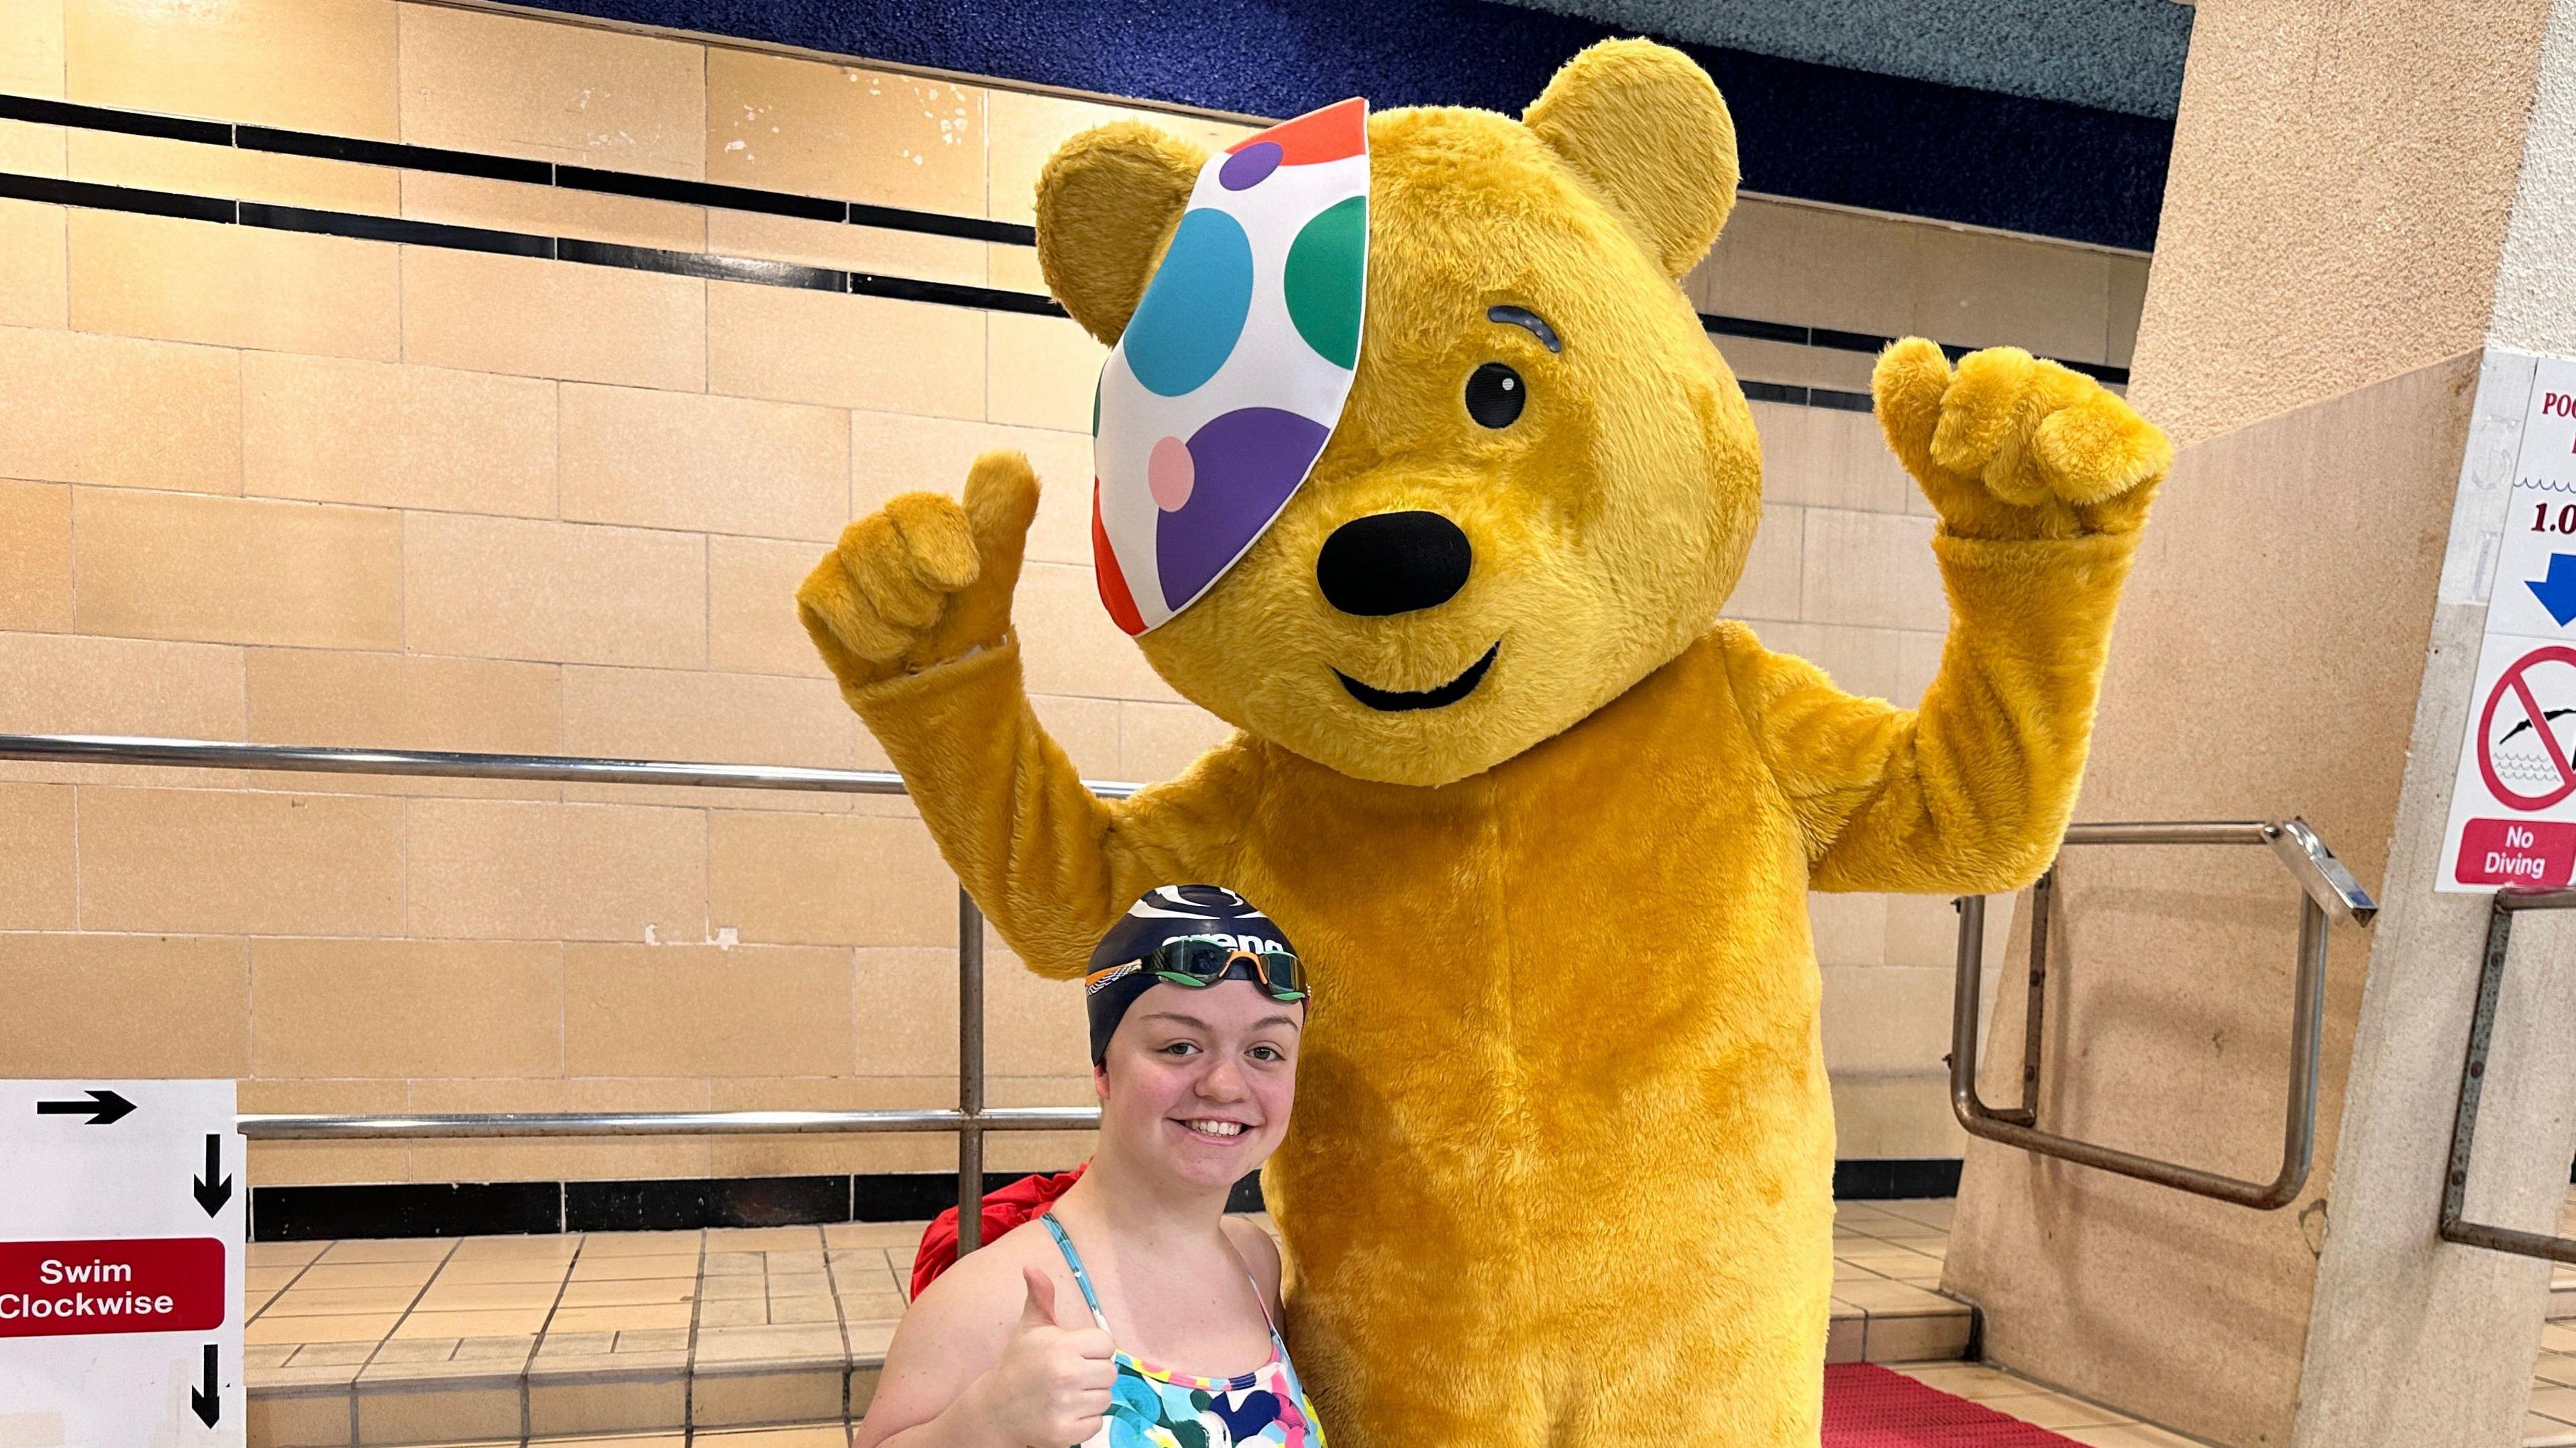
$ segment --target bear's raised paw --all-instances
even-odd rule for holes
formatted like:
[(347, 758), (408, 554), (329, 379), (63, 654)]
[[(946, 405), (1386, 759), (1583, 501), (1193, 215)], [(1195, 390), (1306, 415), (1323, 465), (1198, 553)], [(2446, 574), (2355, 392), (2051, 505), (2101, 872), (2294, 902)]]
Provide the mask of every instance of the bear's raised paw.
[(1039, 489), (1026, 457), (1014, 451), (980, 455), (971, 468), (962, 503), (938, 492), (910, 492), (891, 499), (882, 510), (848, 524), (834, 549), (811, 571), (796, 593), (800, 620), (844, 690), (853, 690), (945, 663), (1001, 641), (1010, 629), (1011, 602)]
[(1953, 536), (1999, 540), (2052, 538), (2134, 530), (2142, 524), (2155, 485), (2169, 467), (2173, 451), (2166, 437), (2099, 382), (2059, 364), (2007, 346), (1969, 353), (1953, 368), (1936, 343), (1907, 337), (1883, 351), (1872, 376), (1876, 413), (1891, 447), (1917, 481)]

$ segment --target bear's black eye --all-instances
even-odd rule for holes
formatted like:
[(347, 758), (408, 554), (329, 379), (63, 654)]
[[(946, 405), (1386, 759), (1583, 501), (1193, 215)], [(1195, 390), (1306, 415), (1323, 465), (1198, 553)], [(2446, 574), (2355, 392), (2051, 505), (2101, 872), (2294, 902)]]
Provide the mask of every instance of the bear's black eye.
[(1498, 362), (1488, 362), (1476, 369), (1466, 384), (1464, 401), (1470, 416), (1483, 427), (1497, 429), (1508, 427), (1521, 415), (1526, 399), (1526, 385), (1520, 375), (1510, 367)]

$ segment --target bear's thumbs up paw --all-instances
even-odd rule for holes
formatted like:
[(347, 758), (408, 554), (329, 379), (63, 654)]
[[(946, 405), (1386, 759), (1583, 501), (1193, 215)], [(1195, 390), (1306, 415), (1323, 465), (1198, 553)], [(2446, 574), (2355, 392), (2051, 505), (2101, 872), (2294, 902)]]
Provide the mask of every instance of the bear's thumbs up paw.
[(1025, 458), (1013, 452), (980, 456), (970, 474), (964, 502), (930, 491), (899, 495), (878, 512), (852, 522), (797, 590), (799, 617), (826, 663), (845, 688), (857, 688), (952, 660), (1002, 639), (1009, 630), (1011, 600), (1039, 490)]

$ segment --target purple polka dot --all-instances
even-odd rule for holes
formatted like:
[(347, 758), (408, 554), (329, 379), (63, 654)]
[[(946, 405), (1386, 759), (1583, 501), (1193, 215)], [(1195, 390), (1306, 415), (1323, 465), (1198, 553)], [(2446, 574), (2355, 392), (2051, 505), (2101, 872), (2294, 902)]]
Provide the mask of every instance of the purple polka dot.
[(1249, 189), (1270, 175), (1281, 163), (1284, 153), (1280, 144), (1270, 141), (1259, 141), (1230, 156), (1222, 166), (1219, 174), (1221, 183), (1227, 190), (1238, 191)]
[(1177, 609), (1192, 601), (1260, 535), (1295, 491), (1327, 441), (1330, 429), (1324, 424), (1285, 410), (1255, 407), (1228, 412), (1203, 425), (1187, 442), (1195, 481), (1186, 506), (1159, 515), (1156, 546), (1158, 581), (1168, 606)]

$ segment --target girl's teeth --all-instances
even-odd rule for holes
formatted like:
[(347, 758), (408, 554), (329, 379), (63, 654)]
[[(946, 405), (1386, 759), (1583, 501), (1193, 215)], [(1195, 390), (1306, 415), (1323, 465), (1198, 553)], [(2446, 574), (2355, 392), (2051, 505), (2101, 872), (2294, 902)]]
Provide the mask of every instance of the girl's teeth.
[(1240, 1123), (1216, 1121), (1196, 1121), (1188, 1123), (1192, 1129), (1206, 1134), (1229, 1137), (1238, 1135), (1244, 1130)]

